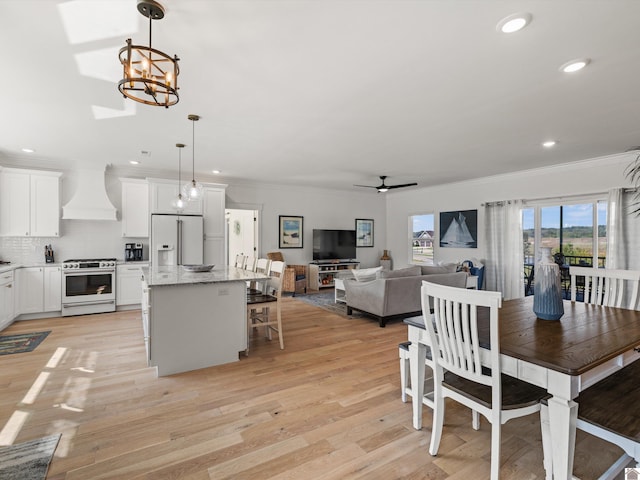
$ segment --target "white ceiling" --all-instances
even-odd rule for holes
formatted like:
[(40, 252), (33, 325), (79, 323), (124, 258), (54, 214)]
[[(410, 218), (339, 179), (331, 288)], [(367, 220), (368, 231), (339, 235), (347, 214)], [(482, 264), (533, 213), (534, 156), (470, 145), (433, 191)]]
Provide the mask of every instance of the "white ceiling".
[[(130, 160), (141, 160), (141, 169), (177, 170), (177, 142), (187, 143), (182, 162), (190, 177), (192, 128), (188, 113), (202, 116), (195, 126), (195, 175), (209, 175), (214, 168), (222, 171), (219, 182), (261, 182), (354, 189), (353, 184), (378, 185), (378, 175), (388, 175), (387, 184), (417, 182), (424, 186), (592, 158), (622, 152), (640, 142), (640, 0), (556, 0), (552, 1), (430, 0), (164, 0), (165, 19), (153, 22), (153, 47), (180, 58), (180, 103), (167, 109), (125, 101), (115, 87), (122, 74), (117, 53), (129, 37), (141, 45), (148, 41), (148, 20), (137, 12), (135, 0), (72, 0), (0, 0), (0, 40), (3, 47), (3, 67), (1, 71), (0, 164), (127, 166)], [(533, 16), (526, 29), (511, 35), (497, 33), (496, 24), (504, 17), (523, 10)], [(561, 64), (579, 57), (591, 57), (591, 64), (582, 71), (571, 75), (558, 71)], [(557, 139), (557, 147), (544, 150), (542, 140)], [(20, 151), (25, 146), (37, 150), (29, 156)]]

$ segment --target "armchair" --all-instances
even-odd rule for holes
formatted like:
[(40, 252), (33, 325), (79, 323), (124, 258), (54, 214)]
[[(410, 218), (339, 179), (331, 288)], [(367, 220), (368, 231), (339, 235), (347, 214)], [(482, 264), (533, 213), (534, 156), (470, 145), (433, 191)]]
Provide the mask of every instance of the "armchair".
[[(296, 293), (306, 293), (307, 283), (307, 265), (291, 265), (287, 264), (284, 273), (283, 277), (282, 292), (292, 292), (294, 297)], [(267, 254), (267, 258), (273, 261), (285, 261), (281, 252), (271, 252)]]

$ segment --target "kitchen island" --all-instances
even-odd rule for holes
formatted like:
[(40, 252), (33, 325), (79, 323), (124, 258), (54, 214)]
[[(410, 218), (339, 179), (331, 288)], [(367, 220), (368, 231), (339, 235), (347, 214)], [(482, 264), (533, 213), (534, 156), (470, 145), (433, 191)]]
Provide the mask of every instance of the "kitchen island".
[(159, 377), (232, 362), (239, 361), (239, 352), (247, 350), (246, 290), (248, 281), (264, 279), (266, 275), (231, 267), (221, 267), (208, 272), (188, 272), (180, 266), (142, 267), (142, 317), (148, 364), (157, 367)]

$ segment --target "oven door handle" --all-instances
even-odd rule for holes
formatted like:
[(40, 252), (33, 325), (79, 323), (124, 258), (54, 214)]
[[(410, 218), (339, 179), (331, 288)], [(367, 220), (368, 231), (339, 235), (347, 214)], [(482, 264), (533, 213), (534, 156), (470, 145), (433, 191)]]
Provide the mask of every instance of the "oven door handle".
[(113, 303), (116, 301), (114, 300), (106, 300), (104, 301), (97, 301), (77, 302), (68, 303), (70, 302), (63, 302), (63, 305), (67, 307), (79, 306), (86, 305), (109, 304)]

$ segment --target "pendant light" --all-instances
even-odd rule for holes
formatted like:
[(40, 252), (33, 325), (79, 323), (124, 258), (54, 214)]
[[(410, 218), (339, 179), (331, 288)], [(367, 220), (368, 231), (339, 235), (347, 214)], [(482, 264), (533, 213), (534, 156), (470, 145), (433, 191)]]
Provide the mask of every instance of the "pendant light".
[(181, 154), (182, 148), (184, 148), (186, 144), (177, 143), (176, 146), (179, 150), (179, 154), (178, 187), (178, 194), (176, 198), (173, 203), (173, 207), (180, 213), (182, 212), (187, 202), (180, 190), (181, 186)]
[(195, 181), (195, 122), (201, 118), (197, 115), (191, 114), (187, 118), (192, 121), (192, 181), (185, 184), (182, 191), (183, 197), (190, 201), (194, 201), (199, 200), (202, 194), (203, 187), (201, 183)]

